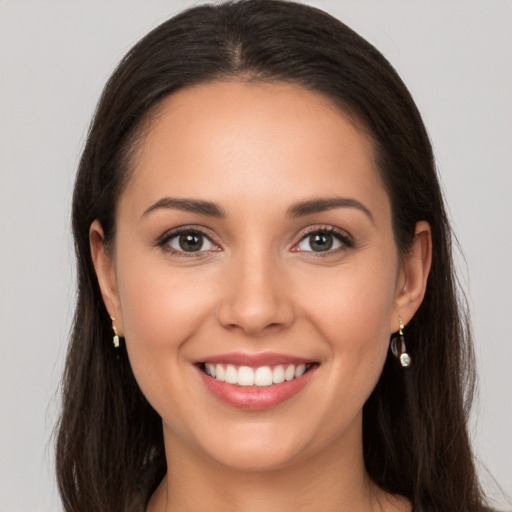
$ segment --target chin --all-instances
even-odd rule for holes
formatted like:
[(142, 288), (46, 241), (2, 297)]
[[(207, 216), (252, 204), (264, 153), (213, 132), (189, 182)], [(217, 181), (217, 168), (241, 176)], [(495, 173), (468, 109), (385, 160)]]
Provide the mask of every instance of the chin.
[(327, 446), (333, 447), (339, 435), (339, 430), (320, 421), (307, 421), (308, 417), (293, 417), (293, 411), (287, 410), (287, 414), (281, 410), (279, 415), (272, 414), (268, 411), (267, 417), (256, 420), (253, 414), (248, 414), (246, 418), (236, 421), (216, 422), (212, 421), (204, 430), (196, 431), (192, 442), (195, 446), (195, 452), (204, 454), (208, 458), (227, 469), (244, 472), (263, 472), (276, 471), (302, 461), (319, 452), (323, 452)]
[(238, 472), (255, 473), (260, 473), (274, 471), (284, 468), (292, 464), (299, 458), (296, 453), (282, 448), (283, 447), (262, 446), (258, 443), (254, 443), (254, 446), (250, 447), (237, 448), (236, 446), (230, 446), (222, 450), (217, 450), (210, 455), (215, 462), (227, 469)]

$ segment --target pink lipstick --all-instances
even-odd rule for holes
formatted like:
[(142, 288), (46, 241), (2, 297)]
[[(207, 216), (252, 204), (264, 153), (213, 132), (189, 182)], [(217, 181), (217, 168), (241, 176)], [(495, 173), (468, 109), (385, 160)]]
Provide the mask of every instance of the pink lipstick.
[(311, 379), (320, 364), (309, 359), (274, 353), (249, 354), (243, 353), (232, 353), (207, 357), (201, 361), (196, 361), (195, 365), (202, 380), (210, 392), (219, 399), (227, 404), (237, 408), (252, 410), (260, 410), (276, 406), (291, 398), (301, 391)]

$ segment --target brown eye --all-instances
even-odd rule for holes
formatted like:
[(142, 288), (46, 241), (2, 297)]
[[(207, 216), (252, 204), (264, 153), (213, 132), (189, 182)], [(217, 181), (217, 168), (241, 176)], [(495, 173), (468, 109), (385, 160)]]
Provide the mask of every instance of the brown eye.
[(193, 233), (188, 233), (179, 236), (179, 247), (184, 251), (189, 252), (193, 252), (201, 250), (203, 243), (203, 237), (201, 234)]
[(305, 235), (303, 237), (293, 250), (300, 252), (309, 252), (318, 253), (335, 252), (353, 247), (353, 241), (345, 232), (334, 229), (320, 229), (315, 231), (311, 231)]
[(338, 238), (334, 235), (330, 233), (326, 232), (315, 232), (308, 235), (302, 239), (298, 245), (299, 251), (318, 252), (324, 252), (341, 247), (342, 244)]
[(207, 236), (200, 232), (196, 231), (184, 231), (171, 235), (165, 239), (162, 245), (166, 246), (175, 252), (184, 253), (193, 253), (219, 250), (218, 246), (210, 240)]

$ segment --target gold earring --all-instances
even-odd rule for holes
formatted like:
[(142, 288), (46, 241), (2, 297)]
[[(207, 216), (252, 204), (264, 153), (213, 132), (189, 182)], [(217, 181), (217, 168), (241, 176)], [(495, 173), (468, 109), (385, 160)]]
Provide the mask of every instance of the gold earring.
[(114, 333), (113, 340), (113, 344), (116, 349), (119, 348), (120, 344), (119, 335), (118, 337), (117, 329), (114, 323), (115, 321), (116, 320), (112, 317), (111, 316), (112, 324), (112, 329)]
[(407, 352), (404, 338), (403, 333), (404, 325), (401, 317), (399, 317), (399, 330), (398, 335), (394, 337), (391, 341), (390, 347), (392, 352), (394, 356), (398, 358), (402, 367), (409, 367), (413, 361)]

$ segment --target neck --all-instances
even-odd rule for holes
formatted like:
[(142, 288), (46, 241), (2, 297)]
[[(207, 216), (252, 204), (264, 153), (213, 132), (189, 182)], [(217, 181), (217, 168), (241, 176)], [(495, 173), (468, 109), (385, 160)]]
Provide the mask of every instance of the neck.
[(404, 510), (396, 504), (390, 507), (392, 499), (372, 483), (365, 471), (360, 437), (332, 444), (326, 449), (282, 467), (269, 470), (241, 471), (226, 467), (201, 455), (186, 445), (178, 442), (168, 434), (166, 438), (168, 473), (150, 501), (148, 512), (183, 512), (193, 510), (213, 510), (255, 512), (278, 510), (282, 512), (293, 512), (309, 510), (320, 510), (324, 512), (335, 512), (391, 510)]

